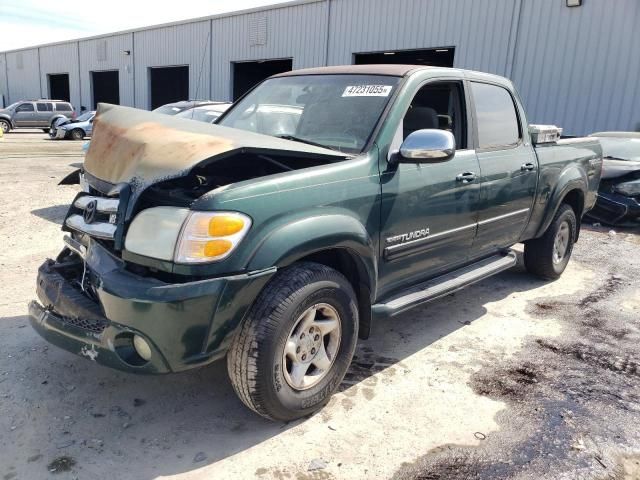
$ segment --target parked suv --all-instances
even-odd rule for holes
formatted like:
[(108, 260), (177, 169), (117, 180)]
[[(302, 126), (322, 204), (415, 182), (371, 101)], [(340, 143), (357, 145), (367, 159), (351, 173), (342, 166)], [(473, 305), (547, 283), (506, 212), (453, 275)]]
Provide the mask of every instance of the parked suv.
[(5, 133), (16, 128), (41, 128), (47, 133), (55, 121), (61, 118), (75, 118), (76, 113), (73, 107), (69, 102), (57, 100), (40, 99), (16, 102), (4, 109), (0, 109), (0, 129)]

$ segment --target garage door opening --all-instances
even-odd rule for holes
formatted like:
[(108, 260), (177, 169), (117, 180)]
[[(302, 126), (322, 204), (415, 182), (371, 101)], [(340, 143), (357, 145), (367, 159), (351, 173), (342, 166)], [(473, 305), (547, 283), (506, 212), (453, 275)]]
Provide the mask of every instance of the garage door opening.
[(93, 109), (96, 109), (98, 103), (107, 103), (119, 105), (120, 101), (119, 92), (119, 70), (113, 70), (111, 71), (95, 71), (91, 72), (91, 83), (93, 103)]
[(61, 100), (65, 101), (70, 102), (69, 74), (48, 74), (49, 94), (49, 98), (55, 100)]
[(423, 65), (445, 67), (453, 67), (455, 47), (443, 47), (430, 49), (390, 51), (367, 53), (360, 53), (354, 54), (354, 64), (358, 65), (367, 64), (404, 64)]
[(233, 62), (233, 100), (236, 100), (256, 85), (270, 76), (292, 70), (292, 59), (282, 59), (278, 60), (266, 60), (247, 62)]
[(150, 74), (151, 106), (152, 110), (166, 104), (186, 100), (190, 100), (189, 95), (189, 66), (175, 66), (173, 67), (153, 67), (149, 68)]

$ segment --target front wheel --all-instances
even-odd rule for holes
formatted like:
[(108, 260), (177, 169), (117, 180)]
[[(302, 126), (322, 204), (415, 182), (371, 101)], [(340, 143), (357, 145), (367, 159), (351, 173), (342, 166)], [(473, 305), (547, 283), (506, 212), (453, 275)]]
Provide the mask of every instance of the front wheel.
[(0, 128), (4, 134), (10, 131), (11, 127), (10, 123), (8, 121), (4, 120), (0, 120)]
[(539, 238), (525, 242), (524, 257), (525, 266), (529, 272), (546, 279), (558, 279), (568, 264), (576, 237), (577, 227), (577, 221), (575, 213), (569, 205), (563, 203), (558, 210), (552, 222), (545, 233)]
[(83, 130), (79, 129), (75, 129), (71, 131), (70, 136), (73, 140), (81, 140), (84, 138), (85, 134), (85, 133)]
[(284, 269), (262, 291), (237, 333), (227, 357), (228, 372), (233, 386), (240, 399), (255, 412), (271, 420), (288, 421), (305, 416), (321, 408), (339, 386), (352, 360), (358, 335), (358, 315), (356, 298), (353, 288), (342, 274), (326, 266), (309, 262), (303, 262)]

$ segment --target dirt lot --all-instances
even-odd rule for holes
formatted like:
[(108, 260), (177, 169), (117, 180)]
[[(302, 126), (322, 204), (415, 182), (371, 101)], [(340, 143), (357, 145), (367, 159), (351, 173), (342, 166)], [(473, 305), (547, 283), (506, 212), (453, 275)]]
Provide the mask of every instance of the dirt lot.
[(521, 266), (420, 309), (374, 326), (371, 340), (359, 344), (357, 356), (341, 390), (324, 410), (310, 418), (284, 425), (267, 422), (248, 411), (234, 395), (222, 363), (181, 375), (142, 377), (112, 371), (48, 345), (30, 328), (25, 307), (34, 296), (35, 271), (41, 262), (61, 249), (60, 223), (77, 188), (55, 184), (81, 160), (81, 143), (48, 141), (43, 133), (9, 133), (0, 144), (0, 240), (0, 386), (0, 479), (157, 479), (353, 479), (582, 478), (607, 479), (640, 478), (640, 231), (610, 233), (608, 228), (585, 228), (566, 273), (559, 282), (542, 282), (527, 275)]

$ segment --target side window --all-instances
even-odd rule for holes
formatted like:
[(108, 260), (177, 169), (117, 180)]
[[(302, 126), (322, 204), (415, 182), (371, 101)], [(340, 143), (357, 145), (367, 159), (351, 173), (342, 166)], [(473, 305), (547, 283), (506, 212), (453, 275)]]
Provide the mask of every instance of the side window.
[(466, 119), (463, 89), (461, 82), (437, 82), (428, 84), (421, 88), (415, 96), (403, 120), (403, 139), (415, 131), (423, 129), (442, 129), (452, 132), (456, 141), (456, 146), (459, 150), (467, 148)]
[(488, 84), (471, 82), (471, 86), (477, 119), (478, 139), (480, 149), (512, 146), (518, 143), (521, 137), (518, 117), (512, 96), (506, 88)]
[(35, 111), (33, 104), (29, 103), (24, 103), (17, 107), (16, 112), (31, 112)]
[(72, 111), (70, 104), (66, 103), (57, 103), (56, 106), (56, 110), (59, 111)]
[(41, 112), (48, 112), (53, 110), (52, 105), (51, 103), (44, 103), (38, 102), (36, 105), (38, 111)]

